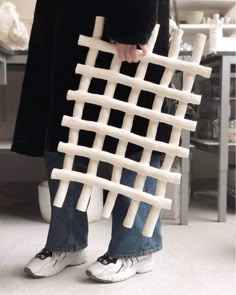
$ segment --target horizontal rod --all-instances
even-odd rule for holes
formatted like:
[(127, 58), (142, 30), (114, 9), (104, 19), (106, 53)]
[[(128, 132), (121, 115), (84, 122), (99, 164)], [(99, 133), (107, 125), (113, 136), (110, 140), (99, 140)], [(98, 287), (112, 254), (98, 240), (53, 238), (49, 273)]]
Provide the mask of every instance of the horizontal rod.
[(56, 169), (54, 168), (51, 175), (52, 179), (57, 179), (67, 181), (71, 181), (80, 182), (89, 185), (94, 185), (113, 192), (127, 196), (132, 199), (145, 202), (149, 204), (158, 208), (170, 209), (172, 201), (169, 199), (163, 198), (163, 196), (156, 196), (143, 192), (137, 190), (127, 186), (110, 181), (106, 179), (95, 176), (95, 175), (68, 170), (62, 169)]
[[(185, 61), (179, 60), (175, 58), (167, 57), (151, 53), (149, 53), (145, 56), (143, 56), (142, 50), (138, 50), (138, 55), (141, 61), (145, 63), (150, 63), (163, 66), (164, 67), (176, 70), (179, 70), (184, 72), (202, 76), (206, 78), (209, 78), (211, 74), (211, 68), (199, 65), (192, 62)], [(94, 40), (93, 38), (81, 35), (79, 38), (79, 42), (78, 43), (79, 45), (87, 47), (101, 51), (114, 54), (115, 55), (117, 55), (117, 51), (115, 47), (111, 44), (101, 40)]]
[(107, 152), (96, 149), (92, 149), (84, 146), (74, 145), (76, 144), (66, 143), (60, 142), (58, 146), (58, 151), (64, 153), (71, 155), (76, 155), (86, 157), (97, 160), (109, 163), (116, 167), (125, 168), (129, 170), (135, 171), (137, 173), (141, 175), (154, 177), (154, 178), (170, 182), (176, 184), (180, 184), (181, 173), (179, 173), (162, 170), (148, 165), (141, 162), (137, 162), (121, 156)]
[(109, 136), (120, 139), (121, 137), (123, 141), (131, 142), (142, 147), (148, 150), (160, 151), (160, 152), (180, 157), (187, 158), (189, 154), (189, 150), (173, 144), (168, 144), (164, 142), (153, 140), (118, 128), (104, 124), (99, 123), (92, 121), (88, 121), (71, 117), (64, 115), (62, 121), (62, 126), (68, 127), (73, 129), (86, 130), (100, 134)]
[(117, 83), (131, 87), (134, 89), (144, 90), (153, 93), (161, 95), (183, 102), (196, 104), (200, 104), (201, 96), (187, 92), (170, 88), (165, 86), (159, 85), (148, 81), (142, 80), (144, 79), (135, 78), (122, 74), (109, 70), (97, 68), (92, 67), (87, 65), (77, 64), (76, 69), (76, 73), (87, 77), (100, 79), (108, 81), (112, 83)]
[(118, 100), (119, 99), (113, 99), (107, 96), (96, 94), (89, 93), (81, 90), (74, 91), (69, 89), (67, 96), (67, 100), (72, 100), (94, 104), (104, 107), (110, 106), (108, 108), (114, 109), (125, 112), (127, 114), (131, 115), (135, 115), (146, 118), (152, 121), (157, 122), (162, 122), (179, 128), (184, 129), (191, 131), (195, 131), (197, 122), (190, 120), (183, 119), (179, 117), (156, 111), (152, 109), (149, 109)]

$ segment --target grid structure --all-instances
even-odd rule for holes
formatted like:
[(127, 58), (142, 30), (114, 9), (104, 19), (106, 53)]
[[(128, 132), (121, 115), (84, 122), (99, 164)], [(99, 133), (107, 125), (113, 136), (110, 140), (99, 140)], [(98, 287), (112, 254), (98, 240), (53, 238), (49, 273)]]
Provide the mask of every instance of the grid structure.
[[(80, 36), (79, 45), (88, 47), (89, 49), (85, 65), (78, 64), (75, 72), (82, 75), (78, 91), (68, 91), (67, 99), (75, 101), (73, 116), (63, 116), (62, 125), (70, 128), (68, 143), (59, 142), (58, 151), (65, 153), (63, 169), (53, 169), (52, 178), (59, 179), (60, 183), (54, 203), (58, 207), (62, 207), (67, 193), (70, 181), (80, 182), (84, 184), (77, 206), (77, 210), (86, 211), (88, 206), (93, 184), (109, 191), (103, 210), (102, 217), (110, 218), (118, 193), (131, 198), (130, 206), (123, 225), (128, 228), (132, 227), (141, 201), (152, 205), (151, 209), (143, 230), (143, 235), (151, 237), (153, 233), (161, 208), (171, 209), (171, 201), (165, 195), (167, 182), (179, 184), (181, 175), (171, 171), (175, 156), (187, 158), (190, 151), (179, 146), (182, 129), (194, 131), (196, 127), (196, 122), (185, 119), (185, 115), (188, 103), (200, 104), (201, 96), (191, 93), (196, 74), (210, 78), (211, 69), (199, 65), (205, 42), (205, 36), (199, 33), (196, 37), (191, 62), (182, 61), (178, 58), (183, 31), (176, 29), (171, 43), (168, 57), (157, 55), (152, 53), (153, 48), (158, 34), (159, 26), (155, 27), (148, 45), (148, 53), (145, 57), (139, 50), (140, 61), (134, 78), (120, 73), (121, 63), (117, 55), (116, 49), (113, 45), (101, 40), (104, 22), (103, 18), (97, 17), (92, 37)], [(159, 85), (144, 80), (147, 69), (149, 62), (166, 67)], [(82, 120), (83, 110), (85, 102), (102, 106), (97, 122)], [(147, 118), (149, 122), (146, 137), (140, 136), (131, 132), (133, 121), (135, 115)], [(169, 144), (155, 140), (156, 132), (160, 121), (173, 126)], [(143, 152), (139, 163), (125, 158), (128, 141), (143, 147)], [(96, 134), (92, 149), (78, 145), (79, 130), (94, 131)], [(155, 97), (152, 109), (143, 108), (137, 105), (139, 95), (142, 89), (154, 93)], [(116, 109), (125, 112), (122, 129), (107, 125), (111, 109)], [(113, 171), (111, 181), (96, 176), (99, 160), (113, 164)], [(95, 67), (95, 63), (99, 51), (113, 54), (110, 70)], [(93, 94), (88, 91), (92, 77), (108, 81), (103, 95)], [(123, 167), (135, 171), (137, 175), (133, 187), (123, 186), (120, 182)], [(74, 159), (76, 155), (84, 156), (90, 159), (86, 174), (72, 170)], [(175, 115), (164, 114), (161, 110), (165, 96), (179, 101)], [(117, 83), (132, 87), (127, 103), (114, 98)], [(183, 90), (172, 89), (168, 87), (176, 69), (184, 72)], [(115, 155), (101, 150), (106, 135), (119, 139)], [(159, 179), (155, 196), (142, 191), (147, 175)], [(153, 150), (165, 153), (165, 157), (162, 166), (158, 169), (150, 166), (151, 155)]]

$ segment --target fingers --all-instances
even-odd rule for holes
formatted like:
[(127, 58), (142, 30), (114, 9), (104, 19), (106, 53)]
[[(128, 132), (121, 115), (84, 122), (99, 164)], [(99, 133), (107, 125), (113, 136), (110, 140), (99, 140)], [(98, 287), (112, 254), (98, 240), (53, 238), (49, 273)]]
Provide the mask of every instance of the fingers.
[[(139, 59), (137, 47), (136, 45), (129, 45), (125, 44), (115, 43), (117, 49), (118, 55), (121, 61), (125, 61), (129, 63), (130, 63), (134, 62), (135, 63), (139, 62)], [(140, 45), (140, 47), (143, 53), (143, 56), (146, 56), (148, 52), (147, 46), (145, 45)]]
[(127, 61), (128, 63), (132, 63), (132, 62), (136, 63), (139, 62), (138, 52), (137, 49), (136, 45), (131, 45), (116, 43), (117, 53), (118, 51), (118, 57), (119, 57), (121, 61)]
[(116, 43), (116, 46), (119, 59), (123, 62), (124, 60), (125, 62), (125, 57), (126, 57), (125, 53), (125, 49), (123, 44)]
[(142, 48), (143, 56), (146, 56), (148, 52), (147, 46), (145, 45), (140, 45), (141, 50)]
[(131, 45), (130, 52), (131, 57), (133, 62), (135, 63), (139, 62), (138, 52), (137, 49), (136, 45)]
[(130, 63), (134, 62), (132, 58), (131, 51), (131, 45), (124, 45), (125, 59), (128, 63)]

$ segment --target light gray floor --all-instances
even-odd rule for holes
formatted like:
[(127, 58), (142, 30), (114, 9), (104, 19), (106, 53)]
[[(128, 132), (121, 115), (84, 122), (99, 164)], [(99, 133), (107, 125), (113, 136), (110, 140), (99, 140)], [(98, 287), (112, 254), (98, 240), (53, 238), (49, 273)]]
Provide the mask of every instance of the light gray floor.
[(37, 201), (24, 200), (20, 198), (5, 199), (0, 194), (0, 295), (52, 295), (56, 294), (85, 295), (122, 294), (149, 295), (228, 295), (235, 294), (235, 283), (234, 279), (235, 269), (235, 221), (233, 212), (227, 212), (227, 223), (216, 223), (216, 199), (211, 197), (199, 196), (191, 201), (190, 212), (190, 221), (188, 226), (181, 226), (172, 221), (163, 221), (163, 230), (164, 249), (154, 256), (156, 264), (154, 271), (146, 274), (138, 275), (124, 282), (113, 284), (103, 284), (90, 281), (85, 274), (86, 266), (105, 252), (108, 244), (110, 232), (110, 222), (104, 219), (98, 222), (90, 224), (89, 247), (89, 260), (87, 265), (68, 268), (56, 276), (44, 279), (30, 279), (23, 272), (23, 267), (34, 254), (43, 247), (47, 234), (48, 225), (41, 220), (38, 209)]

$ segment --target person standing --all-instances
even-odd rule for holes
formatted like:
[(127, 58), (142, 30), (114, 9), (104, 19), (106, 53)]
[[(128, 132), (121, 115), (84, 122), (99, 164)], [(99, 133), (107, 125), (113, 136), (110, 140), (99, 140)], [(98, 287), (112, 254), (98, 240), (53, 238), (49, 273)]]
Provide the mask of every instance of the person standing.
[[(59, 0), (37, 0), (29, 47), (29, 53), (15, 129), (12, 147), (13, 152), (35, 157), (44, 157), (47, 170), (51, 200), (52, 204), (60, 181), (51, 179), (51, 171), (55, 168), (62, 168), (64, 155), (56, 151), (59, 141), (68, 142), (68, 129), (61, 126), (62, 115), (72, 115), (74, 103), (65, 99), (68, 89), (77, 90), (81, 77), (75, 74), (76, 63), (85, 63), (87, 49), (77, 45), (79, 34), (91, 36), (93, 31), (96, 16), (105, 16), (104, 34), (103, 39), (116, 45), (119, 58), (123, 61), (120, 72), (134, 77), (138, 61), (137, 50), (139, 46), (146, 55), (146, 45), (157, 22), (161, 25), (160, 33), (153, 51), (159, 54), (166, 55), (168, 50), (169, 32), (168, 26), (169, 20), (169, 1), (161, 0), (100, 0), (75, 0), (71, 1)], [(119, 195), (112, 213), (112, 236), (106, 253), (88, 267), (86, 273), (90, 278), (105, 282), (118, 282), (129, 278), (136, 274), (151, 271), (153, 267), (153, 253), (159, 251), (162, 247), (161, 224), (160, 217), (151, 239), (142, 235), (142, 230), (150, 208), (148, 204), (141, 204), (132, 229), (125, 228), (122, 224), (130, 203), (130, 199), (124, 196)], [(81, 183), (71, 183), (64, 203), (62, 208), (57, 208), (52, 205), (52, 214), (46, 245), (25, 267), (25, 272), (34, 277), (48, 277), (62, 271), (67, 265), (78, 265), (86, 262), (87, 256), (88, 221), (86, 213), (75, 210), (82, 187)], [(159, 84), (164, 69), (150, 64), (145, 79)], [(135, 117), (132, 129), (134, 133), (145, 136), (148, 124), (147, 119)], [(83, 119), (96, 121), (99, 114), (99, 107), (92, 105), (86, 104), (83, 115)], [(140, 147), (130, 143), (125, 156), (138, 162), (143, 151)], [(92, 148), (94, 137), (93, 132), (81, 131), (78, 144)], [(88, 159), (76, 155), (73, 169), (86, 173), (88, 165)], [(121, 127), (124, 113), (112, 110), (109, 122), (110, 126)], [(139, 105), (151, 109), (154, 95), (143, 91), (139, 98)], [(121, 183), (129, 186), (133, 185), (136, 176), (134, 172), (123, 169)], [(112, 168), (110, 164), (100, 162), (98, 174), (102, 177), (110, 179)], [(91, 83), (89, 91), (93, 93), (102, 94), (106, 83), (94, 79)], [(161, 123), (157, 133), (158, 140), (168, 141), (171, 129)], [(99, 53), (96, 65), (103, 68), (109, 68), (111, 59), (106, 53)], [(106, 137), (104, 143), (103, 150), (114, 153), (118, 142), (115, 138)], [(130, 91), (127, 87), (118, 85), (116, 91), (115, 97), (126, 102)], [(147, 177), (143, 191), (154, 194), (156, 190), (157, 180)], [(150, 166), (159, 167), (161, 155), (157, 152), (153, 152)]]

